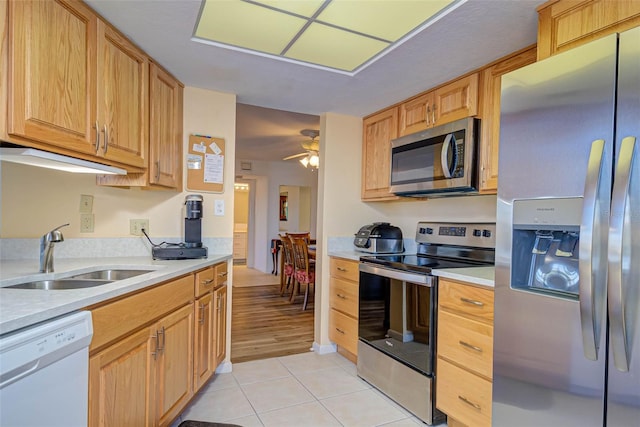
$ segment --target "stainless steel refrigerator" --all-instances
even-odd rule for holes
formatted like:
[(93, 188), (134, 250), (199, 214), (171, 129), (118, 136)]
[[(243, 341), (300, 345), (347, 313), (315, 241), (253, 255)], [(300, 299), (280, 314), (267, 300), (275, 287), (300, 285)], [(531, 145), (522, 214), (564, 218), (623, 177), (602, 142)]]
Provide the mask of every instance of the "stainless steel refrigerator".
[(502, 79), (498, 198), (497, 205), (494, 369), (492, 417), (494, 426), (640, 426), (640, 27), (603, 38), (507, 74)]

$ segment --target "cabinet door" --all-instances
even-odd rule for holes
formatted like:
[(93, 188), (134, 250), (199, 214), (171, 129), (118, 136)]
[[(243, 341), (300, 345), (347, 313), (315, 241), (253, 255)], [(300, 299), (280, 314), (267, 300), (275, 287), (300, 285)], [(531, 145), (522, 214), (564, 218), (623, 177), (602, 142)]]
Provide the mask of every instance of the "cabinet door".
[(397, 137), (398, 123), (398, 108), (395, 107), (365, 119), (363, 123), (363, 144), (362, 167), (362, 200), (385, 200), (397, 198), (389, 192), (390, 180), (391, 140)]
[(421, 131), (433, 126), (433, 115), (432, 109), (434, 101), (434, 93), (430, 92), (405, 102), (399, 106), (399, 137)]
[(536, 48), (532, 47), (507, 58), (485, 69), (481, 73), (482, 87), (481, 102), (481, 117), (482, 121), (480, 143), (480, 192), (487, 193), (493, 193), (497, 192), (498, 170), (498, 159), (500, 124), (501, 75), (535, 62), (536, 58)]
[(439, 125), (447, 123), (467, 117), (476, 115), (478, 111), (478, 73), (457, 80), (435, 90), (433, 107), (434, 125)]
[(148, 59), (144, 53), (105, 23), (98, 20), (98, 59), (97, 63), (98, 69), (98, 120), (101, 132), (101, 149), (105, 158), (141, 169), (147, 168), (146, 160), (148, 144)]
[(156, 327), (159, 338), (159, 357), (157, 363), (157, 386), (156, 411), (158, 424), (165, 425), (177, 416), (193, 395), (193, 313), (194, 307), (192, 303), (167, 316), (157, 323)]
[(155, 385), (154, 358), (156, 354), (157, 339), (153, 335), (154, 328), (145, 328), (98, 353), (90, 358), (89, 365), (89, 426), (149, 426), (154, 425), (153, 408)]
[(216, 367), (223, 362), (226, 356), (226, 338), (227, 320), (226, 322), (227, 314), (227, 286), (220, 287), (214, 291), (215, 315), (215, 338), (214, 342), (215, 348), (215, 361), (214, 366)]
[(9, 44), (9, 84), (8, 133), (59, 147), (78, 153), (95, 154), (95, 132), (92, 127), (95, 121), (95, 43), (97, 18), (82, 2), (57, 1), (10, 1)]
[(182, 189), (182, 127), (183, 93), (182, 85), (175, 79), (155, 64), (150, 63), (150, 91), (149, 95), (150, 103), (149, 154), (149, 183), (176, 189)]
[(211, 291), (196, 301), (195, 306), (195, 323), (194, 364), (194, 391), (199, 390), (214, 372), (214, 324), (213, 295)]

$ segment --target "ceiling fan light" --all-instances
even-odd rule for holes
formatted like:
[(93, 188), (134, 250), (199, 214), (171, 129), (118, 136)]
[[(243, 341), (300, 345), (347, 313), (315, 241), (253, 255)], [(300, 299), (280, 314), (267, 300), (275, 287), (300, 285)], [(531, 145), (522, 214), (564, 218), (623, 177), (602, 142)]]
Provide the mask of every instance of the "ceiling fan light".
[(303, 158), (299, 161), (304, 165), (305, 168), (309, 165), (310, 161), (308, 157), (308, 156)]
[(313, 168), (318, 168), (319, 164), (319, 157), (318, 155), (314, 153), (315, 154), (310, 154), (309, 158), (309, 162), (310, 166), (315, 167)]

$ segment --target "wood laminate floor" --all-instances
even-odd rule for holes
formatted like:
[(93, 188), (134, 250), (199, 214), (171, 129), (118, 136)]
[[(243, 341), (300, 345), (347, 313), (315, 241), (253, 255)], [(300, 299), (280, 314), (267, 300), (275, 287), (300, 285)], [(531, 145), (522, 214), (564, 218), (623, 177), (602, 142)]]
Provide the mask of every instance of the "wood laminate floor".
[(294, 304), (289, 303), (289, 296), (280, 296), (279, 285), (264, 285), (266, 286), (233, 287), (231, 342), (231, 362), (236, 363), (308, 352), (313, 343), (314, 315), (313, 298), (312, 296), (306, 310), (302, 312), (303, 295), (297, 295)]

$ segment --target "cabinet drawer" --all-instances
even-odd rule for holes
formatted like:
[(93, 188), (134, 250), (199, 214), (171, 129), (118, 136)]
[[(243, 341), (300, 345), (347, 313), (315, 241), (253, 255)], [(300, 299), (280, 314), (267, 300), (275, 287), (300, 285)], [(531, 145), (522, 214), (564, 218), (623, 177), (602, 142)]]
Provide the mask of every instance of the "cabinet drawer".
[(333, 342), (342, 347), (351, 353), (357, 356), (358, 326), (358, 321), (339, 312), (333, 309), (330, 310), (329, 329), (329, 337)]
[(195, 274), (195, 296), (199, 297), (207, 292), (212, 291), (215, 285), (214, 267), (213, 266), (201, 271), (200, 271)]
[(330, 304), (331, 308), (339, 311), (352, 317), (357, 318), (358, 316), (358, 301), (359, 285), (353, 282), (340, 279), (335, 277), (330, 277)]
[(491, 426), (492, 396), (492, 383), (458, 367), (438, 358), (437, 365), (436, 398), (436, 407), (458, 421), (468, 426), (480, 427)]
[(227, 261), (214, 265), (215, 273), (215, 287), (217, 288), (222, 286), (227, 285), (228, 271), (228, 266)]
[(339, 258), (331, 258), (330, 267), (330, 273), (332, 277), (336, 277), (357, 282), (359, 282), (359, 261), (352, 261)]
[(484, 289), (451, 281), (441, 279), (438, 284), (439, 298), (439, 307), (449, 309), (467, 315), (474, 316), (487, 321), (493, 321), (494, 311), (494, 297), (492, 289)]
[(493, 327), (489, 325), (440, 310), (438, 314), (438, 335), (437, 339), (439, 356), (446, 358), (472, 371), (488, 378), (492, 379)]
[(106, 344), (125, 335), (171, 311), (193, 300), (193, 274), (184, 277), (122, 299), (91, 309), (94, 333), (90, 348), (91, 352)]

